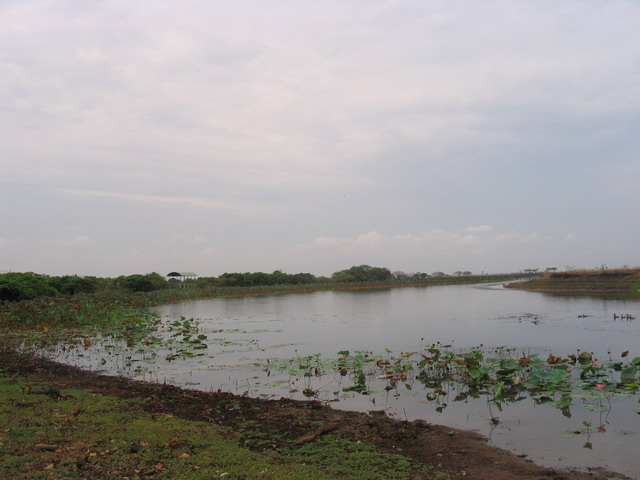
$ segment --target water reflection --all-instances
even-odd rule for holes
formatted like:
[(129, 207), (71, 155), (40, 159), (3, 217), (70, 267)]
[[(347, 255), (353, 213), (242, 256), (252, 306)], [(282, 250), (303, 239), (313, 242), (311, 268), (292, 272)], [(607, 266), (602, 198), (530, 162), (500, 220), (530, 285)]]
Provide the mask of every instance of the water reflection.
[[(608, 467), (632, 476), (640, 470), (640, 461), (635, 453), (640, 429), (638, 400), (631, 398), (617, 398), (605, 409), (572, 407), (571, 418), (564, 417), (555, 407), (536, 404), (530, 397), (504, 405), (501, 411), (484, 397), (471, 398), (457, 384), (444, 385), (447, 395), (430, 397), (417, 378), (411, 389), (385, 391), (383, 383), (370, 385), (375, 394), (345, 393), (333, 384), (350, 381), (333, 374), (307, 377), (287, 374), (268, 367), (273, 360), (318, 354), (333, 359), (339, 351), (405, 352), (420, 351), (426, 344), (440, 342), (461, 349), (482, 345), (489, 349), (507, 345), (524, 354), (539, 353), (545, 357), (550, 352), (563, 357), (579, 351), (588, 351), (601, 361), (619, 358), (622, 351), (631, 350), (631, 357), (640, 355), (640, 332), (638, 321), (622, 321), (613, 315), (629, 314), (637, 317), (640, 306), (638, 300), (617, 296), (596, 298), (579, 294), (566, 296), (510, 290), (495, 286), (445, 286), (353, 292), (320, 292), (292, 295), (203, 300), (163, 306), (156, 311), (170, 323), (181, 318), (197, 320), (199, 333), (206, 336), (207, 349), (172, 361), (165, 360), (177, 351), (149, 350), (117, 354), (116, 349), (79, 352), (59, 352), (59, 358), (85, 367), (124, 371), (148, 379), (195, 386), (202, 389), (219, 389), (258, 396), (305, 398), (305, 391), (321, 392), (321, 399), (329, 401), (339, 397), (336, 408), (385, 411), (399, 418), (421, 418), (431, 422), (481, 431), (497, 445), (528, 454), (531, 459), (552, 466)], [(163, 335), (169, 339), (173, 332), (165, 331)]]

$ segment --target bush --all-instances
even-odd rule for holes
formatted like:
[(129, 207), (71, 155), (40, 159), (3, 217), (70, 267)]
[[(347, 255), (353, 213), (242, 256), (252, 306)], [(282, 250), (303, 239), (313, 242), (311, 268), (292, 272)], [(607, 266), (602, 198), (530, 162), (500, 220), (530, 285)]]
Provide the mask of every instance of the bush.
[(99, 289), (101, 281), (95, 277), (82, 277), (75, 275), (66, 275), (68, 276), (54, 277), (49, 278), (49, 284), (62, 294), (71, 295), (79, 293), (94, 293)]
[(389, 281), (393, 279), (391, 272), (388, 268), (380, 267), (372, 267), (368, 265), (361, 265), (359, 266), (354, 266), (346, 270), (336, 272), (332, 275), (332, 279), (337, 282), (380, 282)]
[(59, 295), (59, 291), (50, 284), (50, 280), (48, 276), (28, 272), (30, 273), (10, 273), (0, 274), (0, 300), (7, 301), (13, 301), (28, 300), (40, 297), (50, 297)]
[(118, 286), (127, 290), (135, 292), (146, 292), (159, 290), (169, 288), (170, 284), (162, 275), (154, 272), (145, 275), (137, 274), (126, 276), (117, 277), (116, 282)]

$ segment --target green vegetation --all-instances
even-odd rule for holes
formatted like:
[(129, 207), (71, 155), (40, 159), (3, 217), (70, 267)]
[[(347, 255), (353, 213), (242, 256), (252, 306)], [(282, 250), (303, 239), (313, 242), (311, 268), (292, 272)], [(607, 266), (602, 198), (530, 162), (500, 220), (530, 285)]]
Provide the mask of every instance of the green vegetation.
[[(0, 478), (124, 478), (340, 478), (363, 479), (446, 478), (446, 474), (420, 469), (406, 457), (380, 452), (368, 444), (351, 442), (336, 435), (323, 435), (311, 442), (259, 454), (245, 449), (247, 445), (273, 446), (274, 440), (250, 422), (233, 433), (220, 427), (145, 413), (141, 401), (126, 401), (75, 390), (56, 397), (46, 385), (36, 384), (34, 380), (4, 377), (0, 368), (0, 420), (5, 427), (0, 433)], [(155, 349), (168, 349), (167, 361), (200, 354), (217, 339), (207, 339), (193, 319), (182, 318), (163, 325), (150, 312), (152, 306), (200, 298), (292, 293), (329, 289), (360, 289), (510, 280), (514, 275), (475, 277), (464, 272), (457, 276), (391, 273), (388, 269), (363, 265), (334, 273), (331, 279), (318, 279), (308, 274), (223, 274), (220, 278), (199, 279), (186, 288), (177, 288), (158, 273), (104, 279), (74, 276), (52, 277), (31, 273), (0, 274), (0, 343), (26, 347), (79, 342), (87, 349), (95, 336), (112, 337), (153, 355)], [(612, 396), (640, 397), (640, 358), (625, 351), (617, 361), (597, 362), (586, 351), (566, 358), (519, 354), (506, 347), (489, 351), (479, 347), (462, 352), (441, 344), (423, 345), (419, 351), (399, 354), (339, 351), (336, 358), (325, 359), (318, 355), (268, 361), (264, 368), (280, 375), (273, 377), (273, 387), (298, 384), (306, 397), (338, 401), (341, 397), (388, 391), (394, 394), (422, 395), (441, 412), (449, 402), (463, 402), (469, 398), (487, 398), (490, 409), (527, 399), (556, 406), (567, 417), (575, 406), (605, 411)], [(625, 285), (639, 290), (639, 270), (550, 273), (544, 279), (607, 285)], [(332, 389), (322, 393), (319, 383)], [(325, 375), (338, 383), (320, 380)], [(311, 377), (319, 379), (317, 384), (307, 381)]]
[(59, 294), (59, 291), (54, 288), (49, 282), (47, 276), (30, 273), (8, 273), (0, 275), (0, 300), (16, 301), (33, 299), (39, 297), (51, 297)]
[[(322, 435), (312, 442), (257, 454), (243, 448), (249, 445), (271, 448), (275, 440), (250, 421), (233, 433), (220, 427), (147, 414), (142, 403), (92, 395), (82, 391), (65, 391), (64, 396), (51, 399), (47, 385), (36, 385), (33, 380), (4, 379), (0, 369), (0, 421), (8, 426), (0, 433), (0, 478), (85, 478), (88, 474), (100, 478), (329, 478), (376, 479), (443, 478), (445, 474), (416, 467), (408, 458), (384, 453), (365, 443), (354, 443), (335, 435)], [(200, 298), (292, 293), (329, 289), (363, 289), (508, 280), (514, 276), (474, 277), (463, 272), (455, 276), (407, 276), (378, 267), (358, 266), (335, 273), (331, 281), (304, 283), (311, 278), (290, 276), (291, 284), (266, 284), (274, 278), (257, 274), (225, 274), (224, 281), (200, 279), (188, 288), (177, 288), (158, 274), (134, 275), (112, 279), (73, 276), (51, 277), (30, 273), (0, 275), (0, 342), (19, 347), (78, 344), (82, 348), (106, 344), (133, 347), (149, 358), (158, 357), (170, 361), (202, 355), (218, 341), (232, 343), (228, 338), (210, 339), (200, 331), (196, 320), (183, 318), (162, 323), (149, 312), (152, 306)], [(447, 345), (422, 343), (418, 351), (397, 354), (389, 350), (383, 353), (340, 351), (336, 358), (321, 358), (320, 354), (286, 360), (268, 360), (263, 369), (273, 372), (273, 388), (299, 388), (305, 397), (333, 401), (351, 396), (390, 392), (394, 395), (419, 395), (441, 412), (452, 402), (463, 402), (471, 398), (486, 398), (489, 410), (526, 400), (554, 406), (567, 417), (575, 407), (605, 412), (613, 396), (640, 398), (640, 358), (623, 351), (620, 359), (599, 362), (583, 351), (562, 359), (550, 354), (546, 359), (504, 348), (488, 351), (480, 347), (460, 352)], [(633, 274), (601, 271), (597, 275), (585, 274), (570, 277), (590, 280), (618, 278), (628, 282)]]
[(156, 273), (141, 275), (120, 276), (114, 279), (100, 278), (89, 276), (82, 277), (77, 275), (57, 276), (50, 276), (28, 272), (24, 273), (11, 273), (0, 274), (0, 301), (12, 301), (29, 300), (42, 297), (53, 297), (64, 295), (88, 294), (103, 291), (117, 290), (134, 291), (148, 291), (159, 290), (170, 286), (164, 277)]
[(170, 285), (166, 278), (156, 273), (151, 273), (146, 275), (136, 274), (128, 276), (118, 277), (115, 281), (115, 285), (128, 291), (137, 292), (150, 292), (169, 288)]
[[(213, 478), (228, 479), (390, 479), (445, 478), (443, 473), (437, 472), (427, 477), (424, 468), (416, 465), (407, 457), (380, 452), (368, 444), (352, 442), (338, 436), (326, 436), (317, 442), (298, 445), (294, 443), (282, 450), (252, 451), (242, 446), (242, 436), (209, 422), (184, 420), (166, 414), (160, 415), (145, 411), (143, 399), (125, 400), (77, 389), (61, 391), (28, 378), (8, 378), (0, 373), (0, 459), (0, 477), (17, 480), (92, 478), (111, 479), (136, 478), (208, 480)], [(265, 436), (256, 426), (243, 428), (243, 435)], [(274, 439), (262, 438), (270, 445)]]
[[(486, 397), (491, 403), (499, 408), (506, 404), (531, 398), (538, 404), (546, 403), (556, 406), (566, 416), (571, 416), (570, 409), (576, 399), (585, 408), (593, 409), (594, 404), (602, 405), (602, 400), (614, 396), (640, 398), (640, 357), (630, 357), (628, 351), (622, 353), (618, 360), (606, 362), (595, 361), (589, 352), (578, 352), (562, 359), (550, 353), (545, 360), (534, 354), (517, 356), (514, 350), (504, 347), (487, 351), (480, 347), (461, 352), (454, 351), (450, 345), (433, 344), (424, 347), (421, 351), (395, 354), (390, 349), (383, 355), (376, 355), (370, 352), (339, 351), (336, 358), (323, 359), (319, 354), (292, 359), (269, 362), (268, 368), (287, 373), (298, 380), (312, 376), (338, 376), (349, 379), (334, 394), (337, 398), (344, 392), (355, 392), (368, 395), (381, 388), (399, 393), (415, 394), (420, 385), (426, 393), (426, 399), (437, 404), (440, 411), (447, 407), (447, 401), (464, 401), (468, 398)], [(455, 387), (455, 398), (448, 399), (451, 385)], [(322, 392), (309, 389), (309, 396), (319, 396)]]
[(335, 272), (332, 276), (332, 280), (339, 282), (386, 282), (392, 280), (392, 275), (390, 270), (382, 267), (371, 267), (367, 265), (362, 265), (358, 266), (354, 266), (346, 270)]
[[(51, 340), (54, 333), (62, 329), (84, 329), (94, 333), (100, 331), (126, 331), (140, 336), (155, 322), (148, 308), (158, 305), (204, 298), (299, 293), (323, 290), (391, 288), (401, 286), (420, 286), (463, 283), (505, 281), (516, 278), (515, 275), (448, 277), (426, 277), (424, 273), (417, 276), (395, 275), (393, 279), (381, 280), (389, 276), (388, 269), (363, 265), (333, 274), (338, 280), (319, 279), (308, 274), (287, 275), (277, 271), (272, 274), (255, 273), (251, 274), (224, 274), (217, 278), (200, 278), (194, 283), (186, 283), (191, 288), (177, 288), (175, 284), (156, 273), (105, 278), (72, 276), (53, 277), (32, 273), (10, 273), (0, 274), (0, 327), (5, 335), (12, 332), (29, 330), (46, 334), (47, 339)], [(314, 278), (317, 283), (306, 283)], [(279, 278), (282, 283), (273, 283)]]
[[(159, 320), (150, 313), (151, 306), (207, 297), (223, 297), (311, 291), (323, 288), (386, 288), (390, 286), (478, 281), (473, 277), (430, 278), (417, 283), (408, 280), (394, 282), (374, 281), (391, 275), (387, 268), (359, 266), (333, 274), (345, 282), (328, 284), (276, 285), (247, 287), (213, 286), (186, 288), (169, 288), (169, 283), (158, 274), (133, 275), (112, 280), (80, 277), (50, 277), (34, 274), (2, 274), (0, 280), (6, 291), (21, 291), (22, 300), (0, 302), (0, 324), (6, 345), (38, 346), (55, 344), (59, 340), (81, 342), (90, 345), (92, 336), (99, 335), (124, 341), (128, 346), (138, 345), (147, 352), (161, 347), (168, 351), (167, 360), (197, 355), (216, 339), (208, 340), (190, 319), (182, 319), (162, 327), (167, 335), (159, 334)], [(392, 351), (382, 356), (360, 352), (356, 354), (341, 351), (339, 359), (320, 359), (316, 356), (273, 362), (267, 368), (286, 372), (291, 376), (306, 375), (313, 369), (317, 375), (328, 370), (352, 379), (353, 383), (342, 388), (343, 392), (363, 393), (369, 390), (372, 379), (387, 381), (386, 390), (397, 390), (403, 385), (409, 391), (415, 382), (423, 383), (429, 392), (427, 398), (441, 401), (447, 382), (465, 386), (464, 396), (487, 396), (496, 402), (518, 400), (523, 392), (540, 402), (555, 403), (561, 409), (569, 406), (571, 398), (593, 392), (614, 395), (638, 395), (638, 357), (600, 365), (584, 364), (573, 358), (560, 359), (551, 355), (547, 361), (532, 355), (513, 358), (513, 352), (505, 348), (492, 354), (479, 348), (466, 352), (456, 352), (448, 346), (432, 345), (424, 350), (392, 357)], [(604, 278), (631, 281), (639, 275), (638, 270), (600, 271), (594, 272), (549, 273), (546, 278), (591, 281)], [(304, 394), (313, 398), (317, 393), (310, 387)], [(594, 385), (605, 385), (595, 391)]]
[(572, 270), (565, 272), (557, 272), (550, 268), (539, 277), (527, 281), (510, 284), (509, 288), (554, 292), (625, 293), (636, 295), (640, 295), (640, 268), (607, 269), (604, 265), (602, 268), (591, 270)]
[[(368, 480), (387, 480), (411, 478), (416, 470), (415, 464), (407, 457), (395, 454), (381, 453), (374, 446), (363, 443), (356, 443), (346, 440), (335, 435), (326, 435), (321, 437), (314, 443), (308, 443), (300, 447), (285, 450), (285, 454), (289, 459), (303, 463), (312, 463), (324, 468), (330, 469), (335, 478), (362, 478)], [(429, 478), (451, 478), (443, 473), (434, 473)], [(358, 477), (354, 477), (354, 472), (360, 472)], [(423, 473), (427, 472), (426, 468)]]
[[(361, 283), (363, 288), (386, 287), (410, 284), (423, 285), (447, 283), (463, 283), (501, 281), (518, 278), (518, 274), (511, 274), (474, 276), (465, 271), (462, 279), (457, 273), (452, 278), (439, 271), (431, 275), (420, 273), (409, 274), (402, 272), (391, 273), (388, 268), (360, 265), (336, 272), (329, 278), (315, 276), (309, 273), (288, 274), (278, 270), (272, 273), (256, 272), (234, 273), (225, 273), (217, 277), (201, 277), (196, 280), (168, 280), (158, 273), (138, 274), (108, 278), (72, 275), (60, 276), (51, 276), (29, 272), (25, 273), (12, 272), (0, 274), (0, 301), (15, 301), (30, 300), (42, 297), (50, 297), (111, 292), (156, 292), (183, 287), (198, 288), (202, 291), (194, 296), (199, 298), (208, 295), (218, 296), (222, 295), (255, 294), (252, 290), (238, 291), (237, 288), (260, 288), (281, 290), (287, 288), (300, 289), (304, 291), (331, 288), (339, 288), (343, 285), (353, 286)], [(270, 289), (264, 293), (273, 293)]]
[(225, 273), (217, 277), (202, 277), (197, 280), (197, 284), (201, 286), (227, 286), (244, 287), (261, 286), (284, 285), (306, 285), (323, 281), (309, 273), (288, 274), (278, 270), (271, 273), (258, 272), (248, 273)]

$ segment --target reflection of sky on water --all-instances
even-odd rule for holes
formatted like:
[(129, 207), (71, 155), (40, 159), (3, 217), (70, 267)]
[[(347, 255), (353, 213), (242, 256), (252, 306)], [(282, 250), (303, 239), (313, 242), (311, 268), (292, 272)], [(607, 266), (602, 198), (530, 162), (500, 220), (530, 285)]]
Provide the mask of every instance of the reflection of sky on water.
[[(226, 300), (204, 300), (162, 307), (157, 311), (162, 315), (202, 318), (205, 329), (209, 321), (229, 328), (259, 321), (266, 324), (278, 321), (286, 331), (279, 335), (279, 343), (304, 343), (310, 353), (335, 354), (336, 349), (373, 350), (388, 348), (403, 350), (418, 348), (421, 337), (426, 342), (453, 343), (461, 348), (483, 344), (489, 346), (509, 345), (514, 347), (549, 349), (558, 354), (574, 353), (576, 349), (590, 350), (600, 356), (612, 351), (629, 349), (631, 339), (639, 337), (637, 322), (613, 321), (613, 313), (635, 313), (640, 305), (637, 301), (547, 296), (543, 294), (508, 290), (452, 286), (421, 288), (402, 288), (389, 290), (351, 293), (343, 292), (319, 292), (308, 294), (242, 298)], [(269, 340), (265, 335), (261, 342)]]
[[(193, 386), (205, 390), (222, 390), (274, 398), (286, 395), (291, 387), (298, 390), (294, 398), (305, 398), (300, 392), (306, 387), (324, 390), (321, 399), (330, 400), (338, 387), (332, 384), (333, 375), (295, 380), (294, 384), (271, 388), (264, 386), (284, 376), (264, 366), (267, 359), (296, 357), (318, 353), (333, 359), (339, 350), (385, 352), (386, 348), (399, 352), (417, 351), (424, 345), (438, 341), (461, 349), (481, 345), (490, 348), (506, 345), (527, 353), (567, 355), (580, 349), (590, 351), (600, 360), (617, 359), (622, 351), (631, 350), (630, 356), (639, 356), (640, 322), (614, 320), (613, 314), (630, 314), (639, 318), (640, 302), (635, 300), (553, 296), (537, 293), (471, 286), (440, 286), (423, 288), (412, 287), (366, 292), (321, 292), (293, 295), (202, 300), (160, 307), (155, 310), (168, 322), (181, 317), (197, 319), (199, 331), (207, 335), (208, 348), (200, 356), (168, 362), (164, 360), (168, 352), (156, 350), (157, 356), (146, 364), (141, 354), (111, 353), (102, 355), (96, 347), (82, 353), (83, 357), (67, 352), (59, 358), (68, 362), (95, 369), (119, 370), (139, 378)], [(438, 413), (433, 402), (426, 402), (424, 387), (418, 384), (397, 398), (385, 392), (382, 383), (371, 386), (380, 393), (370, 396), (355, 394), (343, 395), (336, 408), (364, 410), (384, 410), (398, 418), (422, 418), (430, 422), (477, 430), (490, 437), (494, 444), (528, 454), (531, 459), (555, 466), (607, 466), (632, 476), (640, 469), (640, 460), (635, 453), (640, 429), (637, 399), (613, 399), (611, 415), (603, 421), (600, 413), (574, 406), (571, 419), (566, 418), (553, 406), (535, 405), (531, 399), (506, 406), (502, 413), (482, 399), (452, 402), (455, 393), (448, 398), (449, 405)], [(607, 432), (590, 434), (593, 451), (584, 449), (586, 434), (565, 438), (567, 431), (584, 429), (582, 421), (591, 422), (594, 429), (603, 423)], [(496, 427), (490, 423), (492, 415), (501, 419)]]

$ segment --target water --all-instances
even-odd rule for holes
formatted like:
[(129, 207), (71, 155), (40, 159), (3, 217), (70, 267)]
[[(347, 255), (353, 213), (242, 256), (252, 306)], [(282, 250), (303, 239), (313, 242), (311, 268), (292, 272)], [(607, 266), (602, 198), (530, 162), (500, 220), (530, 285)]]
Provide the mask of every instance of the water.
[(635, 398), (602, 398), (603, 408), (599, 404), (588, 408), (572, 407), (569, 419), (553, 406), (536, 404), (530, 399), (507, 405), (502, 412), (482, 398), (453, 402), (456, 390), (439, 402), (425, 398), (425, 390), (417, 381), (400, 395), (380, 388), (372, 395), (349, 394), (335, 395), (343, 379), (328, 375), (318, 377), (290, 377), (267, 366), (267, 359), (301, 357), (316, 354), (335, 359), (338, 351), (405, 352), (417, 351), (431, 343), (440, 342), (461, 350), (481, 345), (489, 349), (507, 345), (525, 353), (565, 355), (587, 350), (601, 361), (620, 358), (621, 351), (631, 350), (629, 357), (640, 356), (640, 321), (614, 319), (614, 313), (640, 317), (640, 301), (633, 299), (554, 296), (546, 294), (505, 289), (501, 285), (483, 286), (455, 286), (409, 287), (378, 291), (350, 292), (329, 291), (290, 295), (202, 300), (162, 306), (155, 311), (169, 323), (183, 317), (197, 319), (199, 333), (207, 335), (205, 355), (166, 362), (164, 352), (131, 352), (122, 354), (100, 351), (98, 345), (84, 352), (59, 352), (59, 359), (88, 368), (101, 369), (208, 390), (218, 389), (268, 398), (287, 396), (305, 398), (302, 392), (307, 388), (317, 392), (321, 400), (341, 399), (333, 407), (366, 411), (384, 409), (389, 415), (404, 419), (422, 419), (459, 428), (476, 430), (487, 436), (492, 444), (514, 451), (542, 464), (557, 467), (604, 467), (636, 478), (640, 469), (637, 450), (640, 445), (640, 406)]

